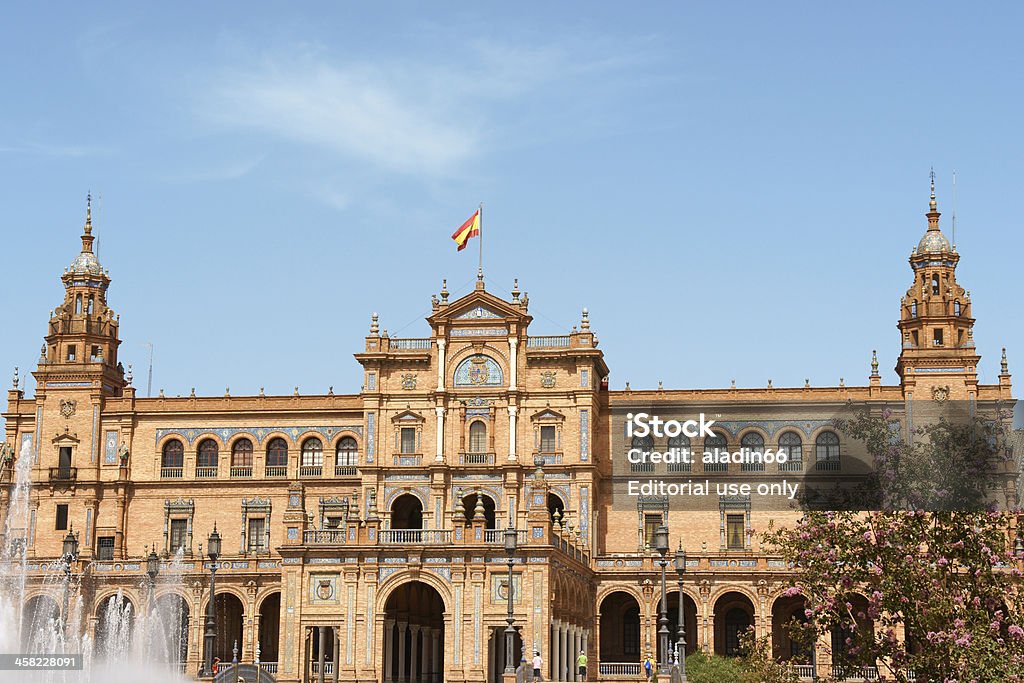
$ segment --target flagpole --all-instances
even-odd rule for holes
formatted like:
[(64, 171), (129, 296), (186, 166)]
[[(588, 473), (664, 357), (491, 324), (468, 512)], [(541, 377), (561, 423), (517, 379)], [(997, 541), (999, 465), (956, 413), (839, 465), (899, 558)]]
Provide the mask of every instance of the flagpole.
[(483, 204), (482, 201), (479, 205), (479, 255), (478, 276), (478, 280), (483, 281), (482, 258), (483, 250), (482, 246), (483, 242), (482, 220), (483, 210)]

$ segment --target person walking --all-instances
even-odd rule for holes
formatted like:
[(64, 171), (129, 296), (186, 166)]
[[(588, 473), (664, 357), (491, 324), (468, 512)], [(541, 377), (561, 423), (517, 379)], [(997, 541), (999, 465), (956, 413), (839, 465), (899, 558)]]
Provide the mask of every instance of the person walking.
[(655, 665), (651, 655), (649, 651), (643, 662), (643, 669), (645, 673), (646, 679), (649, 683), (651, 683), (653, 677), (655, 673)]
[(533, 666), (533, 681), (538, 682), (543, 680), (541, 674), (542, 663), (542, 659), (540, 655), (540, 652), (535, 650), (532, 664)]
[(580, 681), (587, 681), (587, 658), (585, 650), (581, 650), (576, 661)]

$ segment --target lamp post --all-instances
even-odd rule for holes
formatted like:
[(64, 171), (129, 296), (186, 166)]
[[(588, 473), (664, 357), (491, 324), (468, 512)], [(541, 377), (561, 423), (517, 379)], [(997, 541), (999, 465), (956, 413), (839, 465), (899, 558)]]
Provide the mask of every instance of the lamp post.
[(158, 556), (155, 552), (155, 546), (147, 555), (146, 567), (147, 565), (146, 573), (149, 580), (149, 611), (152, 612), (154, 595), (156, 586), (156, 581), (160, 568), (160, 561)]
[(79, 544), (77, 536), (70, 527), (68, 533), (63, 540), (62, 558), (64, 566), (64, 570), (65, 578), (63, 596), (63, 605), (61, 629), (62, 634), (66, 633), (66, 628), (68, 620), (69, 602), (69, 598), (71, 581), (71, 565), (77, 560)]
[(669, 549), (669, 531), (667, 526), (663, 524), (656, 529), (653, 536), (654, 547), (659, 553), (661, 557), (660, 563), (661, 569), (661, 600), (659, 610), (659, 646), (662, 652), (662, 670), (667, 670), (669, 666), (669, 634), (667, 610), (666, 571), (667, 562), (666, 555)]
[(514, 637), (516, 632), (514, 628), (513, 603), (514, 590), (513, 575), (514, 556), (517, 549), (517, 529), (513, 526), (511, 516), (509, 517), (509, 525), (504, 532), (504, 548), (508, 558), (507, 612), (505, 635), (506, 665), (504, 671), (504, 677), (515, 676), (514, 647)]
[(204, 639), (205, 643), (205, 652), (204, 671), (206, 676), (212, 676), (216, 632), (214, 611), (215, 595), (215, 579), (216, 565), (221, 549), (221, 538), (215, 526), (208, 538), (207, 554), (211, 561), (210, 569), (211, 573), (210, 595), (207, 607), (207, 614)]
[(681, 539), (674, 558), (675, 567), (678, 577), (679, 604), (678, 613), (678, 624), (676, 650), (677, 654), (677, 661), (681, 675), (681, 680), (686, 682), (686, 665), (685, 616), (683, 586), (683, 580), (686, 567), (686, 553), (682, 546)]

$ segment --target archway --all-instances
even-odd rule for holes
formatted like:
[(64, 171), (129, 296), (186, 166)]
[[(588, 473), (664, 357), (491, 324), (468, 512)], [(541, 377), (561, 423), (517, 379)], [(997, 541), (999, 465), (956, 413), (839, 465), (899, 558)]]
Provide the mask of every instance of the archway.
[(134, 604), (119, 591), (100, 602), (98, 607), (94, 646), (94, 653), (97, 658), (116, 661), (125, 657), (130, 650), (134, 631), (135, 613)]
[(808, 621), (805, 615), (806, 603), (803, 597), (799, 596), (777, 598), (772, 607), (772, 617), (771, 636), (773, 657), (777, 660), (791, 660), (795, 663), (803, 664), (813, 662), (813, 643), (808, 647), (792, 637), (791, 629), (798, 624), (804, 624)]
[[(687, 655), (693, 653), (697, 648), (697, 606), (693, 599), (684, 593), (683, 610), (685, 618), (685, 651)], [(679, 632), (679, 590), (668, 593), (667, 598), (668, 627), (670, 632), (670, 652), (674, 654)], [(660, 638), (657, 638), (657, 660), (662, 661), (661, 645)], [(659, 627), (656, 623), (656, 634)]]
[(476, 508), (478, 497), (482, 500), (486, 529), (496, 529), (496, 522), (495, 501), (489, 496), (485, 494), (476, 492), (472, 492), (462, 497), (462, 502), (465, 512), (466, 524), (472, 523), (476, 513)]
[(402, 494), (395, 499), (391, 506), (391, 529), (423, 529), (423, 510), (421, 500), (412, 494)]
[(423, 582), (414, 580), (394, 587), (385, 604), (385, 625), (382, 652), (382, 666), (385, 683), (401, 681), (441, 681), (443, 677), (445, 644), (444, 635), (444, 602), (437, 590)]
[(242, 629), (244, 614), (244, 608), (240, 599), (232, 593), (218, 593), (214, 603), (214, 610), (216, 629), (216, 636), (213, 656), (218, 658), (223, 662), (231, 662), (234, 655), (233, 650), (237, 643), (238, 650), (237, 655), (239, 661), (243, 661), (244, 653), (244, 645), (242, 637)]
[(847, 653), (854, 644), (858, 637), (869, 637), (874, 631), (874, 622), (868, 615), (868, 599), (861, 594), (855, 594), (850, 597), (849, 602), (852, 607), (851, 611), (855, 621), (855, 629), (851, 626), (834, 626), (831, 630), (831, 647), (833, 664), (847, 663)]
[(601, 664), (614, 663), (633, 663), (641, 661), (640, 607), (637, 599), (627, 592), (617, 591), (610, 594), (603, 599), (600, 606), (600, 628), (599, 659)]
[(187, 600), (180, 595), (171, 593), (162, 596), (157, 599), (154, 607), (155, 611), (155, 619), (154, 626), (158, 629), (153, 635), (154, 658), (174, 664), (186, 662), (188, 652), (188, 633), (190, 617), (190, 610)]
[(260, 620), (259, 635), (260, 660), (267, 662), (278, 662), (280, 631), (280, 617), (281, 595), (278, 591), (266, 597), (262, 602), (259, 609)]
[(715, 653), (724, 656), (737, 656), (741, 654), (740, 644), (742, 635), (754, 624), (754, 606), (750, 599), (742, 593), (734, 592), (727, 592), (716, 601), (714, 609), (714, 631)]
[(547, 496), (547, 507), (552, 523), (556, 520), (564, 521), (565, 507), (563, 501), (558, 495), (549, 492)]
[(33, 652), (37, 650), (34, 646), (49, 642), (59, 623), (60, 615), (60, 608), (56, 600), (49, 595), (41, 594), (30, 598), (25, 602), (22, 613), (21, 637), (22, 651), (27, 652)]

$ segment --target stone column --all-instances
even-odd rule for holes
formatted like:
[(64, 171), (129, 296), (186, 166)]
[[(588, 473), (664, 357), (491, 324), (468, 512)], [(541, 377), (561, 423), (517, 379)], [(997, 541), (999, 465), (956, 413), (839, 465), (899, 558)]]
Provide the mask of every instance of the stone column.
[(422, 663), (421, 667), (420, 680), (425, 681), (429, 680), (432, 670), (433, 665), (431, 644), (433, 628), (425, 626), (421, 628), (422, 639), (421, 646), (421, 657)]
[(508, 406), (509, 418), (509, 451), (508, 460), (513, 461), (517, 460), (516, 448), (517, 450), (517, 406), (511, 404)]
[(432, 632), (432, 640), (431, 675), (439, 675), (443, 674), (440, 655), (440, 641), (441, 631), (435, 628)]
[(398, 671), (397, 680), (401, 682), (407, 680), (404, 676), (406, 656), (405, 643), (405, 635), (408, 624), (407, 622), (398, 622), (397, 639), (398, 637)]
[(571, 667), (570, 663), (572, 658), (571, 645), (571, 627), (569, 624), (565, 624), (563, 628), (563, 637), (564, 641), (563, 652), (563, 676), (562, 681), (568, 681), (572, 679), (570, 673)]
[(394, 636), (393, 632), (395, 621), (388, 619), (384, 619), (384, 630), (382, 644), (384, 655), (384, 679), (385, 683), (392, 683), (393, 679), (393, 674), (392, 653)]
[(440, 406), (435, 407), (436, 419), (436, 449), (435, 462), (443, 462), (444, 458), (444, 420), (445, 408)]
[(510, 353), (509, 352), (510, 379), (510, 384), (509, 389), (514, 392), (517, 388), (517, 353), (518, 341), (517, 337), (509, 337)]
[(438, 378), (437, 391), (442, 393), (445, 389), (445, 374), (446, 360), (445, 355), (446, 343), (446, 339), (437, 339), (438, 351)]
[(578, 681), (578, 671), (576, 663), (580, 648), (579, 644), (580, 640), (579, 627), (573, 625), (572, 630), (572, 648), (570, 654), (570, 671), (571, 669), (569, 680), (574, 681)]
[(420, 649), (419, 644), (420, 625), (410, 625), (411, 635), (410, 670), (410, 681), (414, 682), (419, 680), (419, 653)]
[(325, 670), (327, 635), (327, 627), (317, 625), (316, 629), (318, 640), (318, 658), (317, 683), (324, 683), (325, 675)]
[(341, 645), (341, 627), (339, 626), (332, 627), (333, 635), (333, 648), (334, 652), (333, 663), (333, 681), (337, 682), (340, 678), (341, 656), (340, 657)]
[(551, 681), (559, 681), (560, 644), (561, 640), (560, 635), (561, 626), (559, 620), (552, 620), (552, 632), (550, 653), (548, 653), (551, 666)]

